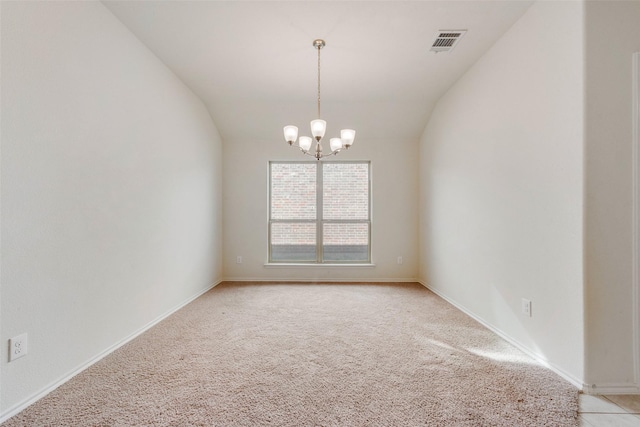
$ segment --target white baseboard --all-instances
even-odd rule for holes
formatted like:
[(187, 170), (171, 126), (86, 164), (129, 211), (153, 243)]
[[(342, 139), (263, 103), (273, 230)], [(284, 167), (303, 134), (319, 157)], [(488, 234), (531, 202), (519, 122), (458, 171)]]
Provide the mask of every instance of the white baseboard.
[(301, 278), (272, 278), (258, 277), (254, 278), (244, 277), (228, 277), (221, 280), (224, 282), (269, 282), (296, 283), (420, 283), (417, 279), (413, 278), (334, 278), (315, 278), (311, 277)]
[(134, 339), (160, 322), (221, 283), (223, 280), (219, 280), (198, 293), (182, 302), (131, 334), (111, 346), (94, 357), (45, 387), (39, 391), (8, 409), (0, 414), (0, 424), (17, 414), (45, 396), (80, 373), (121, 347)]
[(583, 384), (583, 392), (587, 394), (598, 395), (619, 395), (640, 394), (640, 388), (637, 384), (628, 383), (624, 384)]
[(532, 358), (543, 366), (548, 368), (572, 384), (580, 390), (583, 390), (584, 386), (583, 380), (579, 379), (560, 368), (549, 361), (543, 356), (522, 344), (496, 327), (478, 316), (446, 295), (423, 282), (419, 280), (419, 283), (446, 301), (478, 322)]

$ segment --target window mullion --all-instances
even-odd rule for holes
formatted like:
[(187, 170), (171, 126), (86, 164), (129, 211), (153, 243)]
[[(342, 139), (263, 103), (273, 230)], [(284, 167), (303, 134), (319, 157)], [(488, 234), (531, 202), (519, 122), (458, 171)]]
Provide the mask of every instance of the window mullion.
[(322, 165), (319, 161), (317, 164), (316, 189), (316, 245), (317, 263), (323, 263), (323, 229), (322, 225), (323, 211), (323, 169)]

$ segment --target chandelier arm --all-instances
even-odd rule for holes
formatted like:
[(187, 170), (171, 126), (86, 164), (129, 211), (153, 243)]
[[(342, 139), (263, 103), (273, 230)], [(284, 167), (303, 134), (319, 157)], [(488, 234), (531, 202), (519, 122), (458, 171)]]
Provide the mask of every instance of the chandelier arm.
[(313, 157), (319, 160), (323, 158), (329, 157), (333, 155), (337, 155), (341, 150), (336, 150), (328, 154), (324, 154), (318, 155), (317, 152), (306, 151), (299, 147), (298, 147), (303, 154)]
[(337, 151), (334, 151), (328, 154), (324, 154), (319, 157), (322, 158), (328, 157), (333, 155), (337, 155), (339, 152), (339, 150), (335, 150)]

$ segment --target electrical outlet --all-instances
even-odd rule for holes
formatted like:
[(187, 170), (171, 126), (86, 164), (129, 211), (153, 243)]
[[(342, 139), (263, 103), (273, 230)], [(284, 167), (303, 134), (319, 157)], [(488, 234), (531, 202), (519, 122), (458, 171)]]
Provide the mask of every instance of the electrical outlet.
[(402, 263), (403, 265), (403, 258), (402, 256), (398, 256), (397, 259), (397, 264), (401, 265)]
[(525, 316), (530, 317), (532, 317), (532, 303), (529, 299), (522, 298), (521, 302), (521, 306), (522, 312)]
[(25, 333), (20, 335), (9, 340), (9, 362), (11, 362), (26, 355), (27, 353), (27, 333)]
[(236, 261), (237, 264), (242, 264), (243, 260), (242, 261), (242, 256), (237, 256)]

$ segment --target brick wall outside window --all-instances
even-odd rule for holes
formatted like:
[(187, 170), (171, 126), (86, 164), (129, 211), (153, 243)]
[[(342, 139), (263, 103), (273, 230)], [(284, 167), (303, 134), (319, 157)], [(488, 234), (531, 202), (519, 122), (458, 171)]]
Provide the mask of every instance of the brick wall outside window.
[[(357, 251), (368, 255), (369, 235), (369, 162), (318, 162), (282, 163), (272, 162), (270, 166), (270, 241), (273, 256), (274, 249), (293, 252), (298, 251), (300, 259), (310, 258), (317, 243), (316, 229), (322, 228), (321, 242), (329, 258), (336, 256), (338, 261), (341, 252)], [(318, 218), (318, 204), (316, 188), (322, 185), (322, 216)]]

